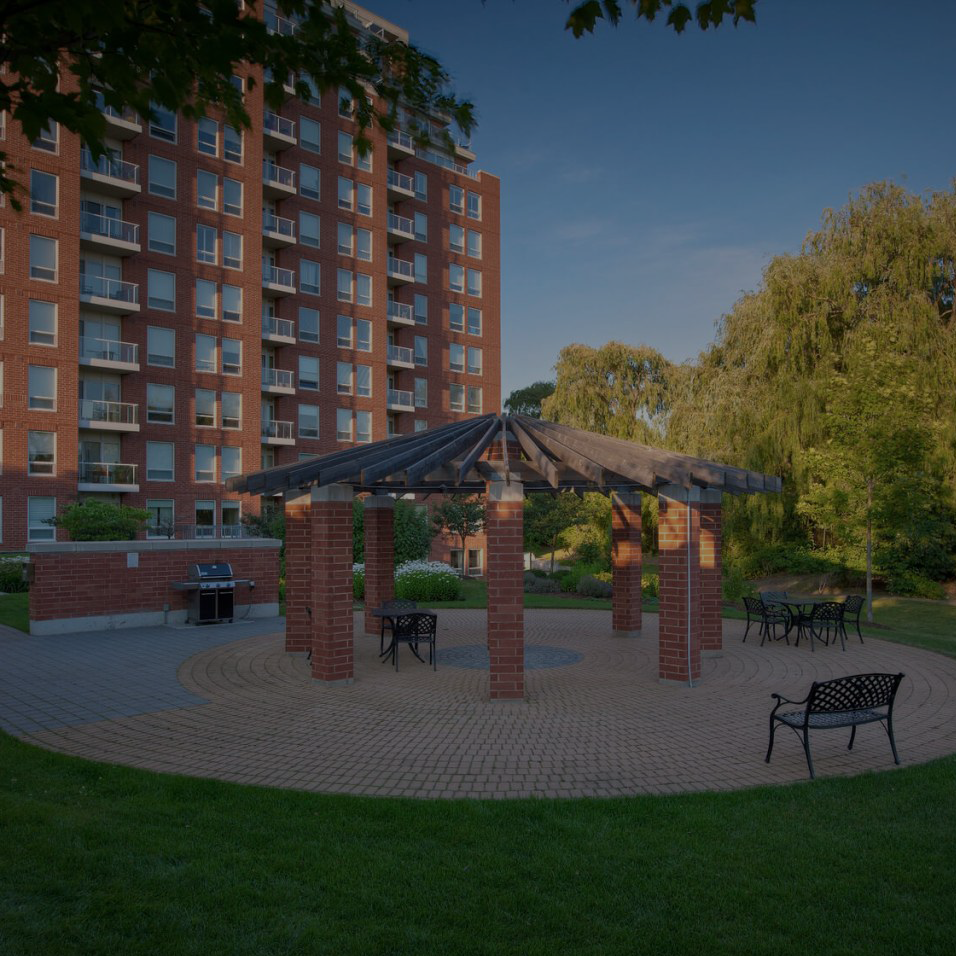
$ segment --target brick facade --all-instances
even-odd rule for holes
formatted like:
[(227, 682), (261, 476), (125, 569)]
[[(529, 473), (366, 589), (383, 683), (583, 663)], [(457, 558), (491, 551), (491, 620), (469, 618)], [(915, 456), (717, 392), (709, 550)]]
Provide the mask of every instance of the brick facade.
[(642, 621), (642, 539), (641, 494), (613, 494), (611, 496), (612, 518), (612, 625), (615, 632), (624, 635), (635, 635), (640, 632)]
[(701, 648), (703, 653), (716, 653), (722, 651), (722, 611), (723, 601), (722, 578), (722, 510), (721, 493), (717, 491), (702, 491), (700, 509), (700, 582)]
[(285, 576), (286, 620), (285, 649), (289, 652), (307, 652), (312, 646), (312, 528), (311, 495), (307, 493), (298, 497), (285, 497)]
[(381, 634), (382, 620), (371, 615), (373, 610), (382, 607), (385, 602), (394, 598), (394, 499), (388, 496), (369, 495), (363, 502), (364, 514), (365, 598), (364, 626), (367, 634)]

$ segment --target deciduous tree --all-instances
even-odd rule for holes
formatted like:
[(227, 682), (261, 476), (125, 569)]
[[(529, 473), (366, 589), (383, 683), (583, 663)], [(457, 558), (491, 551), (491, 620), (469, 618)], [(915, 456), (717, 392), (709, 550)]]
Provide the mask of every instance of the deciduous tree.
[(476, 496), (453, 494), (432, 508), (431, 519), (435, 533), (446, 533), (458, 536), (461, 542), (462, 556), (462, 573), (467, 574), (468, 564), (467, 539), (481, 532), (485, 524), (486, 512), (485, 506), (481, 499)]

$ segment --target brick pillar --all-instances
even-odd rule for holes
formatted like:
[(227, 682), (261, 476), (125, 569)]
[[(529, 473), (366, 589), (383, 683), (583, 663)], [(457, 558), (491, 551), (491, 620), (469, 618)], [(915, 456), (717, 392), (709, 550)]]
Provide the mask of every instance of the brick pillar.
[(314, 595), (312, 645), (312, 679), (331, 685), (353, 683), (353, 590), (352, 586), (353, 490), (349, 485), (334, 484), (312, 490), (312, 589)]
[(703, 490), (701, 494), (700, 516), (701, 636), (701, 649), (704, 654), (717, 654), (722, 650), (722, 496), (719, 490)]
[(380, 635), (382, 620), (372, 616), (371, 611), (382, 606), (387, 601), (394, 597), (394, 513), (395, 499), (386, 495), (370, 495), (364, 499), (365, 607), (364, 627), (367, 634)]
[(311, 493), (297, 491), (285, 494), (284, 505), (286, 531), (285, 540), (285, 589), (286, 611), (285, 651), (290, 652), (305, 652), (310, 649), (312, 641), (312, 627), (310, 614), (307, 608), (313, 608), (312, 573)]
[(492, 481), (488, 483), (486, 528), (487, 546), (486, 580), (488, 596), (487, 635), (490, 664), (490, 699), (521, 699), (524, 695), (523, 563), (523, 485), (519, 482)]
[(611, 493), (612, 519), (612, 568), (613, 572), (612, 623), (614, 632), (621, 636), (638, 636), (642, 626), (641, 610), (642, 544), (641, 540), (642, 520), (641, 508), (642, 498), (640, 493), (619, 494)]
[(659, 564), (660, 586), (659, 647), (659, 679), (667, 682), (692, 683), (700, 677), (701, 631), (700, 599), (701, 593), (700, 558), (700, 490), (670, 485), (661, 489), (659, 495)]

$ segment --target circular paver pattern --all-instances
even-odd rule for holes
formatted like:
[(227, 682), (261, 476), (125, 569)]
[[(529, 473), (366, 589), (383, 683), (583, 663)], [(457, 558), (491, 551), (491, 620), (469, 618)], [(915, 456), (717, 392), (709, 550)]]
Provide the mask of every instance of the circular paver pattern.
[[(896, 707), (896, 738), (904, 766), (956, 752), (956, 659), (877, 640), (819, 649), (741, 641), (742, 623), (724, 621), (724, 653), (706, 658), (696, 687), (662, 684), (657, 677), (657, 617), (646, 614), (641, 637), (615, 637), (608, 611), (527, 611), (527, 644), (580, 656), (576, 663), (527, 670), (524, 701), (489, 701), (487, 669), (439, 665), (437, 672), (406, 655), (398, 672), (378, 658), (378, 636), (366, 637), (356, 614), (355, 683), (331, 688), (312, 682), (306, 657), (284, 653), (281, 634), (254, 636), (208, 647), (181, 660), (177, 676), (187, 702), (160, 710), (44, 729), (20, 735), (48, 748), (121, 764), (262, 785), (329, 792), (418, 797), (608, 796), (727, 789), (804, 780), (808, 773), (798, 737), (778, 732), (772, 763), (764, 763), (772, 692), (804, 697), (812, 680), (870, 671), (905, 672)], [(818, 778), (893, 768), (889, 744), (880, 726), (861, 727), (853, 752), (846, 749), (849, 731), (817, 732), (811, 739)], [(438, 647), (448, 654), (484, 643), (484, 611), (439, 611)], [(116, 634), (114, 654), (129, 653), (131, 638)]]
[[(582, 653), (565, 648), (543, 645), (530, 644), (525, 647), (524, 660), (526, 670), (562, 667), (577, 663), (582, 659)], [(440, 650), (437, 657), (438, 665), (487, 670), (491, 667), (487, 644), (471, 644)]]

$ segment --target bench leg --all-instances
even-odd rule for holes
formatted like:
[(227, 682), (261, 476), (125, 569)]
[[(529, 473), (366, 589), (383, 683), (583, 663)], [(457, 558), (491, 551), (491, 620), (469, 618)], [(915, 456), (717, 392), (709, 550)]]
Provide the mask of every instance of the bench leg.
[(810, 776), (811, 779), (815, 779), (815, 774), (810, 750), (808, 729), (804, 728), (802, 735), (803, 744), (807, 760)]
[(850, 740), (848, 746), (848, 750), (852, 750), (855, 738), (857, 727), (856, 725), (852, 725), (851, 732)]
[(895, 764), (900, 765), (900, 760), (895, 743), (895, 739), (892, 724), (892, 715), (889, 715), (885, 724), (883, 724), (890, 740), (892, 752), (894, 757)]
[(774, 742), (774, 738), (776, 726), (773, 716), (771, 716), (770, 723), (769, 744), (767, 753), (764, 761), (769, 764)]

